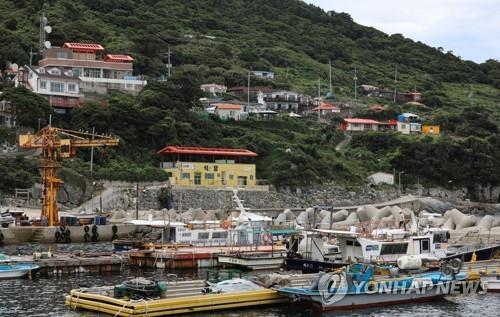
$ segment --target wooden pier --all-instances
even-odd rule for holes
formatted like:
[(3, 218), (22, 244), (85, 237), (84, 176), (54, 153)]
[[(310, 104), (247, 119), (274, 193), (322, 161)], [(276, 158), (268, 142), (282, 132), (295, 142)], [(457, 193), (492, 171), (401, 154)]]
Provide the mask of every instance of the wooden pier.
[(129, 259), (127, 255), (123, 255), (113, 254), (109, 252), (103, 252), (97, 253), (68, 253), (54, 254), (52, 257), (44, 259), (34, 259), (34, 257), (30, 255), (26, 256), (16, 256), (12, 257), (10, 262), (15, 263), (34, 263), (41, 268), (37, 271), (42, 275), (58, 275), (84, 273), (94, 273), (98, 274), (102, 273), (119, 272), (129, 263)]

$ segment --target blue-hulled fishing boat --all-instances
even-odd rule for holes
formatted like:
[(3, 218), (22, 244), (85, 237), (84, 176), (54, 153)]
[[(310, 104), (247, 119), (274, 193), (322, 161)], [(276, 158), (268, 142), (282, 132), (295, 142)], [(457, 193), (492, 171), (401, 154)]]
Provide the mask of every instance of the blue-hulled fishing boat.
[(401, 277), (387, 278), (379, 277), (374, 275), (375, 269), (373, 265), (367, 264), (355, 264), (336, 272), (330, 273), (320, 273), (313, 281), (309, 288), (288, 287), (279, 289), (278, 292), (295, 300), (303, 300), (312, 303), (313, 307), (321, 311), (334, 310), (347, 310), (382, 306), (413, 302), (421, 302), (439, 299), (446, 295), (463, 289), (468, 277), (466, 273), (459, 273), (460, 268), (452, 268), (448, 266), (446, 270)]
[(39, 266), (34, 264), (0, 264), (0, 279), (15, 278), (23, 277), (36, 270), (39, 269)]

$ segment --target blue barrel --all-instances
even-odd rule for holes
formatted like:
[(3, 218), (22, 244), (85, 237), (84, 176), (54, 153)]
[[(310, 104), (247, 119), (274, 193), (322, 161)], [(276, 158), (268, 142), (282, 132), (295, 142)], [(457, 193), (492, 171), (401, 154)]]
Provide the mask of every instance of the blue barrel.
[(100, 225), (100, 216), (95, 216), (94, 220), (94, 224), (96, 225)]

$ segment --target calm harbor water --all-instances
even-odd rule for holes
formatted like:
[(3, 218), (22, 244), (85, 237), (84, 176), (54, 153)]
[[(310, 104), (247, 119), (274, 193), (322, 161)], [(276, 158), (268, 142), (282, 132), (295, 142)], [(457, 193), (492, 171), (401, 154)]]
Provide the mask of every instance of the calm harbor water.
[[(122, 280), (138, 276), (143, 276), (162, 279), (162, 274), (158, 272), (127, 270), (121, 274), (107, 275), (78, 275), (46, 278), (42, 277), (37, 277), (32, 280), (24, 279), (0, 280), (0, 317), (27, 316), (50, 316), (73, 317), (108, 316), (108, 315), (82, 311), (82, 310), (75, 311), (64, 306), (64, 296), (72, 289), (84, 286), (93, 286), (112, 285), (120, 283)], [(343, 316), (438, 316), (442, 317), (455, 316), (499, 316), (500, 306), (500, 294), (481, 294), (465, 296), (448, 296), (442, 301), (429, 303), (409, 305), (401, 305), (360, 311), (323, 313), (324, 317)], [(188, 316), (261, 317), (297, 317), (318, 316), (319, 314), (296, 304), (263, 308), (198, 314)], [(103, 251), (111, 250), (110, 244), (96, 244), (92, 245), (58, 245), (51, 248), (61, 252), (74, 250)], [(11, 246), (0, 249), (0, 253), (15, 254), (28, 254), (36, 250), (46, 250), (47, 246)], [(177, 273), (183, 279), (204, 277), (204, 272), (182, 271)]]

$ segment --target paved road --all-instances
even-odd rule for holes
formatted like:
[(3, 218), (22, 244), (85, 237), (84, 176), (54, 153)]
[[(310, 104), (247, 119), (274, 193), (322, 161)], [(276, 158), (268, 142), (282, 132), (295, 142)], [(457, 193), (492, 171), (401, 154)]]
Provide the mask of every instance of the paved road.
[(344, 133), (345, 138), (335, 147), (335, 151), (340, 152), (341, 152), (346, 145), (351, 141), (352, 137), (351, 135), (346, 133), (345, 135)]

